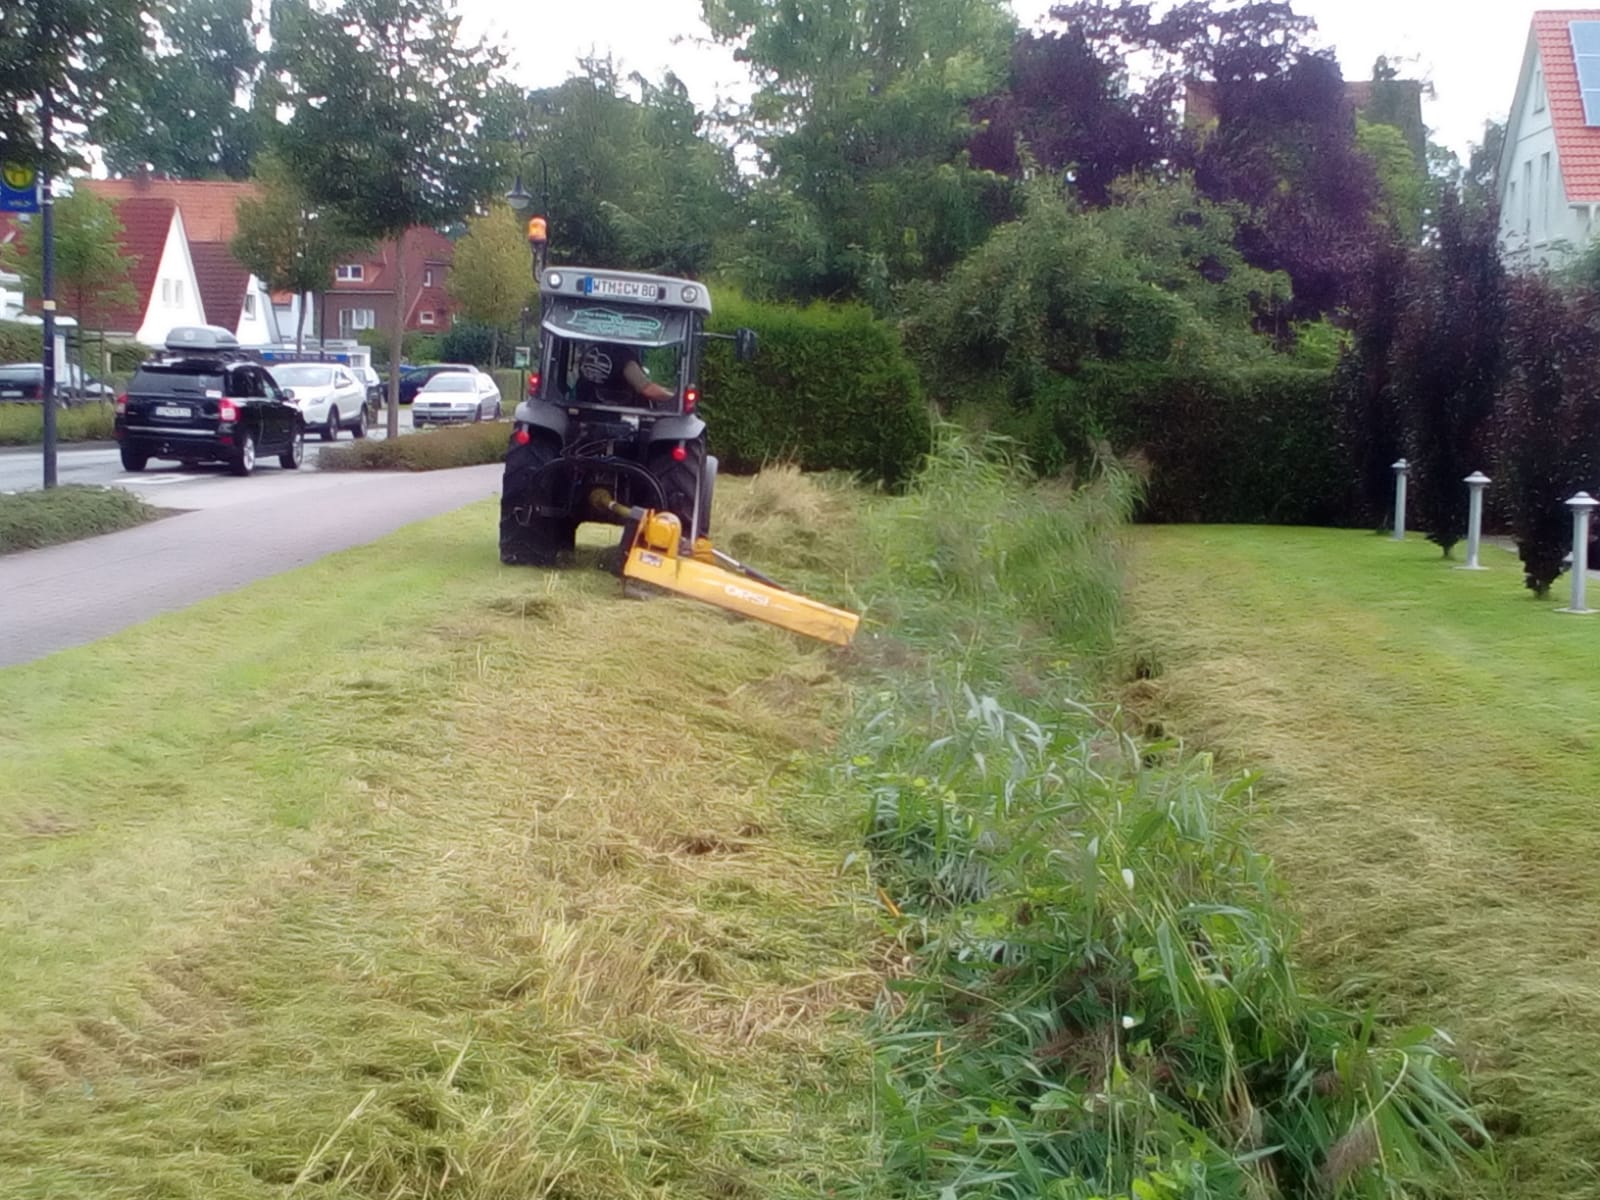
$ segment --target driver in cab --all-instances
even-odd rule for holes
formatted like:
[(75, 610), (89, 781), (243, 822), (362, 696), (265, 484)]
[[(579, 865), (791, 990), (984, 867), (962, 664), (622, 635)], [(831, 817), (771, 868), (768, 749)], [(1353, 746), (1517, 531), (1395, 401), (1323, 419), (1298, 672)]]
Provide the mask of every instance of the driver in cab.
[(577, 401), (584, 404), (628, 403), (633, 396), (652, 401), (671, 399), (676, 393), (649, 379), (634, 348), (624, 344), (595, 342), (588, 345), (581, 354), (578, 365)]

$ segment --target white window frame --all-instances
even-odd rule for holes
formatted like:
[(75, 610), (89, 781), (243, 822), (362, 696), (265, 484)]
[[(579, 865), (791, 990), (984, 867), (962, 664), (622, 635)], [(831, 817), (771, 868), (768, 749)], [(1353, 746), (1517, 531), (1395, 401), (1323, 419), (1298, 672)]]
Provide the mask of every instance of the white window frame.
[(254, 319), (256, 316), (256, 296), (254, 292), (247, 291), (244, 301), (244, 316), (248, 319)]
[(1542, 68), (1536, 65), (1533, 86), (1533, 112), (1538, 113), (1545, 111), (1547, 104), (1547, 94)]
[(341, 264), (336, 267), (335, 276), (337, 282), (364, 282), (364, 265), (359, 263)]
[(431, 326), (435, 325), (435, 314), (433, 310), (424, 310), (419, 312), (419, 323), (426, 326)]
[(424, 270), (423, 286), (430, 288), (433, 286), (433, 271), (430, 267)]
[(161, 281), (161, 301), (163, 305), (169, 307), (173, 305), (172, 292), (172, 287), (173, 281), (169, 278), (163, 278)]

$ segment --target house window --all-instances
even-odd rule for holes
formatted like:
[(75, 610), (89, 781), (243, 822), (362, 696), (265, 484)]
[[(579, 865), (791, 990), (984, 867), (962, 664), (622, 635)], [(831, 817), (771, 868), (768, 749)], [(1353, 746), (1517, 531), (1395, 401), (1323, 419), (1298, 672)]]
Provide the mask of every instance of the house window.
[(1531, 158), (1524, 163), (1522, 177), (1522, 185), (1523, 207), (1522, 215), (1524, 236), (1531, 237), (1532, 221), (1533, 179), (1532, 173), (1533, 167)]
[(247, 292), (244, 299), (244, 315), (246, 319), (254, 319), (256, 315), (256, 295), (252, 292)]
[(170, 306), (172, 302), (172, 281), (169, 279), (161, 279), (161, 301), (164, 306)]
[(376, 327), (375, 320), (375, 310), (368, 308), (344, 309), (339, 312), (339, 327), (341, 336), (348, 336), (356, 331), (372, 329)]
[(343, 282), (364, 282), (364, 264), (341, 264), (336, 267), (336, 280)]
[(1536, 67), (1533, 84), (1533, 111), (1536, 113), (1545, 111), (1547, 102), (1545, 82), (1541, 67)]
[(433, 285), (433, 270), (430, 268), (424, 270), (423, 285), (426, 288), (431, 288)]
[(175, 306), (181, 307), (184, 302), (184, 289), (182, 280), (175, 280), (173, 283), (173, 296)]
[(421, 324), (427, 326), (431, 326), (435, 324), (435, 313), (430, 310), (426, 310), (419, 313), (419, 319)]
[(1552, 157), (1550, 152), (1544, 152), (1541, 159), (1540, 176), (1540, 196), (1539, 200), (1541, 229), (1545, 236), (1549, 236), (1551, 224), (1550, 211), (1551, 175)]

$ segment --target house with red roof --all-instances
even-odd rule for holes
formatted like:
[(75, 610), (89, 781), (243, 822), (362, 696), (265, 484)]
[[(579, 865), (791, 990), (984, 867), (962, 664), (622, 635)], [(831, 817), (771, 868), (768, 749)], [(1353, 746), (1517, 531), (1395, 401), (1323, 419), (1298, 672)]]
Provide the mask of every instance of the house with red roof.
[(1595, 234), (1600, 208), (1600, 9), (1538, 11), (1534, 15), (1508, 123), (1498, 171), (1502, 247), (1509, 261), (1550, 264), (1583, 249)]

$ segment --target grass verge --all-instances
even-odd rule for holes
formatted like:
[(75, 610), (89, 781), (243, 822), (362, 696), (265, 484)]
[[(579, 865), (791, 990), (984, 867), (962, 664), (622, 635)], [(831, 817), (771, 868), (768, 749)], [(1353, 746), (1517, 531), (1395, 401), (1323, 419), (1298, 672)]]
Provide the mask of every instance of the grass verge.
[[(869, 1054), (858, 1019), (878, 989), (882, 964), (861, 881), (837, 870), (853, 813), (801, 791), (802, 764), (825, 749), (846, 701), (831, 652), (677, 599), (624, 600), (616, 579), (592, 568), (606, 531), (586, 532), (579, 566), (559, 572), (505, 569), (496, 562), (493, 506), (479, 505), (0, 677), (0, 1105), (6, 1114), (0, 1173), (6, 1197), (178, 1198), (714, 1198), (875, 1194)], [(833, 496), (801, 497), (844, 540), (850, 511)], [(737, 538), (750, 484), (728, 480), (723, 524)], [(774, 556), (762, 564), (803, 577), (805, 563)]]
[(909, 498), (884, 506), (875, 533), (882, 570), (862, 586), (896, 633), (860, 645), (866, 689), (832, 786), (856, 798), (887, 930), (902, 948), (901, 975), (877, 1019), (876, 1040), (887, 1167), (909, 1194), (1030, 1199), (1458, 1195), (1457, 1163), (1479, 1159), (1480, 1124), (1459, 1096), (1456, 1066), (1432, 1027), (1399, 1028), (1307, 986), (1290, 961), (1295, 931), (1268, 863), (1245, 838), (1252, 797), (1249, 777), (1214, 775), (1209, 761), (1132, 735), (1114, 708), (1085, 703), (1086, 686), (1112, 642), (1118, 607), (1118, 530), (1132, 500), (1131, 483), (1114, 468), (1076, 492), (1032, 484), (1010, 464), (948, 436)]
[[(57, 438), (64, 442), (110, 440), (113, 436), (115, 414), (111, 403), (87, 402), (79, 405), (57, 408)], [(0, 403), (0, 446), (38, 445), (43, 441), (43, 413), (40, 404)]]
[(67, 485), (45, 490), (0, 494), (0, 555), (77, 540), (136, 526), (162, 516), (162, 512), (125, 489), (77, 485)]
[(1600, 974), (1591, 933), (1600, 919), (1600, 833), (1593, 807), (1600, 774), (1599, 632), (1591, 619), (1562, 616), (1524, 591), (1514, 557), (1486, 548), (1487, 572), (1452, 571), (1430, 544), (1341, 531), (1255, 528), (1167, 528), (1140, 530), (1129, 659), (1146, 678), (1133, 686), (1140, 709), (1230, 762), (1260, 764), (1269, 804), (1252, 818), (1252, 832), (1280, 863), (1305, 926), (1299, 947), (1322, 978), (1338, 982), (1352, 1003), (1372, 1005), (1399, 1020), (1443, 1020), (1456, 1035), (1501, 1150), (1511, 1195), (1600, 1198)]
[(369, 439), (331, 446), (323, 450), (318, 460), (318, 470), (392, 470), (427, 471), (500, 462), (504, 458), (511, 425), (506, 421), (491, 421), (427, 430), (401, 438)]

